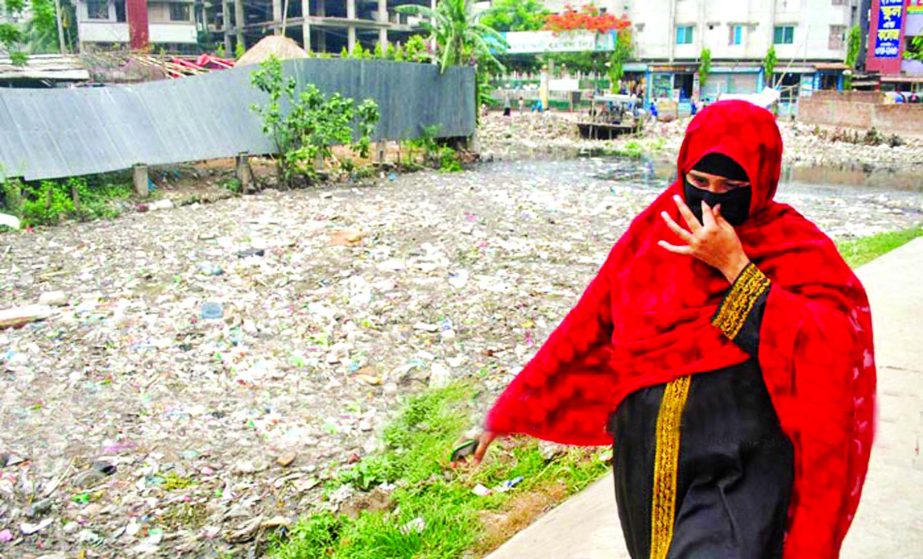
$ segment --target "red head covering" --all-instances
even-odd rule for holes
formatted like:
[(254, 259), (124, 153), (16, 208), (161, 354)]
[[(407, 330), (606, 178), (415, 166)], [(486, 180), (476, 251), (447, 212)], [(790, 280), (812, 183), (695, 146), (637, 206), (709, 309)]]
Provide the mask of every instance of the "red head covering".
[(690, 122), (678, 159), (678, 180), (635, 219), (579, 302), (498, 400), (487, 417), (487, 428), (498, 433), (525, 433), (562, 443), (600, 445), (613, 442), (605, 429), (607, 417), (630, 392), (687, 375), (716, 370), (746, 361), (751, 358), (710, 322), (729, 285), (717, 270), (693, 258), (672, 254), (656, 245), (662, 239), (677, 241), (659, 216), (663, 210), (682, 223), (671, 196), (683, 194), (683, 175), (708, 153), (721, 153), (733, 159), (746, 170), (753, 190), (748, 220), (736, 229), (748, 258), (773, 282), (761, 326), (758, 360), (783, 429), (796, 447), (796, 472), (785, 558), (835, 557), (856, 509), (868, 461), (873, 432), (875, 380), (870, 313), (864, 289), (825, 234), (790, 207), (773, 201), (781, 170), (782, 141), (772, 114), (743, 100), (711, 104)]

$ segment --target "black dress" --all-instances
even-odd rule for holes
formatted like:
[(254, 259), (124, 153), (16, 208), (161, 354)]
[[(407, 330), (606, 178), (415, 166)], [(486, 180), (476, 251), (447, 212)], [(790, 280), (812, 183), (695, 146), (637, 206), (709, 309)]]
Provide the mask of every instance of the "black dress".
[(753, 301), (746, 305), (732, 339), (753, 357), (750, 361), (721, 370), (689, 376), (631, 393), (610, 418), (610, 431), (614, 437), (614, 475), (619, 515), (628, 550), (633, 559), (727, 558), (752, 559), (781, 557), (787, 511), (793, 480), (793, 446), (782, 431), (756, 359), (761, 321), (770, 288), (768, 282), (745, 291), (740, 282), (749, 280), (743, 273), (724, 300), (718, 313), (730, 306), (739, 310), (741, 305), (728, 305), (729, 298), (740, 297), (738, 292), (749, 291)]

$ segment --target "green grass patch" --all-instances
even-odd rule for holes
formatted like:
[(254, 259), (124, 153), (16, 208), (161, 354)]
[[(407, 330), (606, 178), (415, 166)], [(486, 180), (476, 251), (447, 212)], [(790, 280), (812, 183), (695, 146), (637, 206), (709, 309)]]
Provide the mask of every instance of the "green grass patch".
[[(351, 515), (320, 512), (302, 518), (287, 537), (276, 538), (269, 555), (277, 559), (335, 558), (340, 559), (423, 558), (446, 559), (481, 553), (502, 542), (501, 533), (517, 529), (542, 512), (542, 508), (584, 488), (610, 468), (599, 450), (573, 448), (549, 460), (542, 458), (537, 441), (521, 438), (496, 441), (481, 468), (450, 468), (449, 455), (460, 434), (470, 425), (478, 405), (471, 385), (457, 384), (411, 398), (383, 434), (386, 449), (339, 473), (328, 490), (347, 483), (360, 490), (369, 490), (385, 483), (394, 484), (385, 506)], [(520, 476), (524, 480), (508, 492), (495, 492), (485, 497), (476, 496), (471, 490), (478, 484), (491, 488)], [(529, 497), (536, 494), (546, 496), (537, 500)]]
[(856, 268), (923, 235), (923, 226), (917, 226), (905, 230), (881, 233), (856, 239), (837, 242), (837, 246), (842, 256), (851, 267)]
[(16, 179), (0, 179), (0, 210), (20, 218), (23, 227), (38, 225), (54, 225), (68, 219), (87, 220), (116, 217), (119, 211), (114, 202), (129, 198), (133, 192), (132, 184), (125, 178), (125, 174), (114, 173), (87, 177), (74, 177), (64, 180), (51, 180), (27, 182)]

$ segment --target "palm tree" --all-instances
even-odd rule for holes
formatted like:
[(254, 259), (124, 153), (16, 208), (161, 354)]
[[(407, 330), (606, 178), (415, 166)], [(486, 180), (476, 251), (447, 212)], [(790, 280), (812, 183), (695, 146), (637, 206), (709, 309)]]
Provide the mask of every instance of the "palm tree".
[(449, 67), (459, 65), (478, 65), (483, 69), (502, 70), (502, 66), (493, 53), (503, 53), (508, 47), (501, 34), (489, 27), (480, 23), (480, 16), (473, 13), (473, 0), (439, 0), (435, 9), (418, 5), (402, 6), (397, 8), (398, 12), (425, 18), (420, 25), (435, 40), (437, 47), (437, 58), (442, 72)]

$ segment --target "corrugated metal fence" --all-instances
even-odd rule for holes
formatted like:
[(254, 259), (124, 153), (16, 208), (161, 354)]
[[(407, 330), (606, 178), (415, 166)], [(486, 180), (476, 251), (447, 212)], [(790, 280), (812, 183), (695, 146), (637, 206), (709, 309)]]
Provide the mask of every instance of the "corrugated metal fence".
[[(271, 144), (261, 131), (260, 117), (249, 108), (264, 101), (266, 96), (250, 85), (250, 73), (258, 67), (250, 66), (193, 77), (134, 85), (68, 89), (0, 89), (0, 176), (18, 176), (30, 180), (83, 175), (126, 169), (136, 164), (163, 165), (233, 156), (239, 153), (266, 154), (272, 151)], [(359, 102), (368, 97), (378, 102), (382, 117), (374, 139), (400, 140), (418, 136), (424, 126), (440, 125), (438, 137), (469, 136), (475, 128), (474, 72), (468, 68), (452, 68), (441, 76), (435, 66), (381, 61), (309, 59), (284, 62), (285, 73), (296, 77), (300, 88), (311, 82), (326, 94), (338, 92)]]

